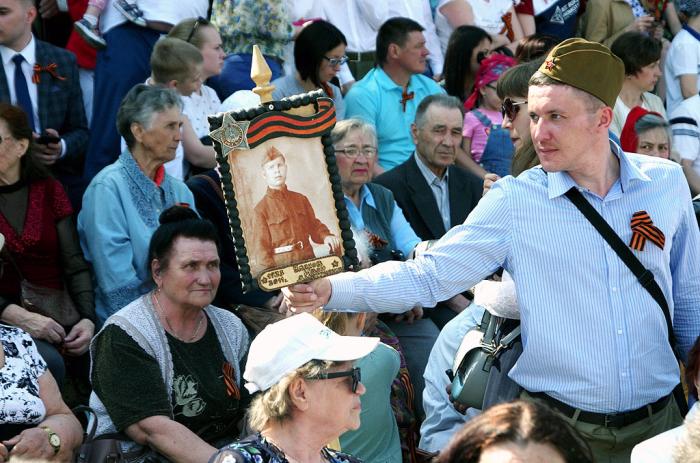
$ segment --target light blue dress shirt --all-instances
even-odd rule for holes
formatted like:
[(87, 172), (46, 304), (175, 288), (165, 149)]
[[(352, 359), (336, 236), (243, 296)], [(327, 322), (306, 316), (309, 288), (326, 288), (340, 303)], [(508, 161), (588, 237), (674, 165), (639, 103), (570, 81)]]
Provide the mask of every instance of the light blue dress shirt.
[(686, 354), (700, 332), (700, 235), (690, 198), (690, 191), (680, 166), (668, 160), (622, 152), (613, 143), (612, 148), (620, 162), (620, 175), (604, 198), (580, 188), (566, 172), (546, 173), (539, 165), (515, 178), (508, 176), (498, 181), (462, 224), (453, 228), (423, 256), (408, 262), (387, 262), (355, 274), (342, 274), (331, 277), (333, 292), (326, 309), (353, 308), (364, 310), (403, 312), (418, 304), (429, 307), (467, 289), (503, 265), (515, 281), (522, 321), (523, 353), (509, 376), (528, 391), (543, 392), (572, 406), (597, 413), (613, 413), (636, 409), (670, 393), (679, 380), (679, 369), (668, 342), (666, 323), (661, 309), (617, 255), (563, 193), (576, 186), (627, 244), (633, 236), (629, 221), (634, 213), (644, 209), (667, 238), (663, 251), (649, 241), (643, 251), (633, 252), (654, 275), (669, 303), (682, 356)]
[[(391, 231), (390, 244), (392, 249), (397, 249), (402, 251), (407, 257), (410, 253), (421, 240), (415, 233), (405, 218), (403, 212), (394, 200), (394, 207), (390, 223)], [(376, 204), (372, 195), (368, 187), (364, 184), (360, 190), (360, 208), (357, 207), (351, 199), (346, 196), (344, 197), (352, 227), (358, 230), (362, 230), (366, 228), (361, 212), (362, 208), (367, 207), (371, 207), (376, 209)]]
[(414, 121), (417, 107), (426, 96), (433, 94), (445, 94), (444, 89), (431, 79), (423, 75), (412, 75), (409, 81), (408, 91), (414, 93), (413, 98), (407, 101), (404, 112), (401, 102), (403, 93), (403, 88), (395, 83), (381, 68), (376, 67), (352, 86), (345, 98), (346, 111), (345, 118), (358, 117), (373, 125), (377, 129), (379, 162), (382, 167), (387, 170), (397, 166), (407, 160), (415, 148), (410, 132), (411, 125)]
[(416, 163), (421, 173), (430, 187), (434, 197), (446, 231), (451, 228), (449, 196), (449, 186), (448, 182), (449, 178), (449, 169), (445, 169), (445, 172), (442, 178), (438, 178), (425, 164), (417, 153), (414, 153)]

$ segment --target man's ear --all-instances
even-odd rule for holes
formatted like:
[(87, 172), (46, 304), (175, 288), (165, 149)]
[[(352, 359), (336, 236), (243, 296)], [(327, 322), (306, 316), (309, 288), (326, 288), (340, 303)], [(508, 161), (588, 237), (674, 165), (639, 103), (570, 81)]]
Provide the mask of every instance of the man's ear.
[(418, 129), (415, 123), (412, 123), (410, 129), (412, 140), (415, 146), (416, 144), (417, 146), (418, 136)]
[(400, 56), (401, 48), (398, 44), (392, 43), (388, 45), (387, 56), (391, 58), (396, 59)]
[(598, 118), (598, 125), (608, 130), (613, 121), (613, 111), (611, 107), (605, 106), (600, 111)]

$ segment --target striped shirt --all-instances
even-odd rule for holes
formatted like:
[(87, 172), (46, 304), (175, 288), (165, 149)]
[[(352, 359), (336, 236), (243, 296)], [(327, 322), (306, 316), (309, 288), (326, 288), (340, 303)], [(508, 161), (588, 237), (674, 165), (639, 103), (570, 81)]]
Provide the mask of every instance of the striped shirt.
[(571, 406), (603, 414), (633, 410), (670, 393), (679, 380), (679, 370), (667, 339), (667, 330), (662, 310), (584, 216), (563, 194), (575, 186), (628, 244), (631, 238), (630, 220), (634, 212), (645, 210), (667, 239), (663, 250), (648, 241), (643, 251), (632, 251), (655, 276), (669, 303), (681, 352), (685, 355), (700, 332), (700, 235), (691, 202), (689, 189), (680, 167), (667, 160), (620, 152), (612, 146), (620, 161), (620, 176), (604, 198), (579, 187), (566, 172), (547, 173), (539, 166), (516, 177), (501, 178), (461, 225), (455, 227), (424, 255), (408, 263), (388, 262), (354, 274), (342, 274), (331, 277), (333, 291), (327, 309), (355, 307), (361, 310), (402, 312), (419, 303), (426, 308), (465, 290), (503, 266), (511, 273), (515, 282), (521, 311), (524, 352), (509, 375), (528, 391), (544, 392)]

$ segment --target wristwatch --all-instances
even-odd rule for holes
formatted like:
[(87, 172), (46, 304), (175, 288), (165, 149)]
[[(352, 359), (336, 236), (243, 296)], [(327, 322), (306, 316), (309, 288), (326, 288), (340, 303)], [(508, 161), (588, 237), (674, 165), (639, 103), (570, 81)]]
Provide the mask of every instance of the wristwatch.
[(41, 426), (41, 430), (42, 429), (47, 432), (48, 440), (50, 445), (53, 449), (55, 455), (60, 451), (61, 445), (61, 440), (59, 435), (52, 430), (47, 426)]

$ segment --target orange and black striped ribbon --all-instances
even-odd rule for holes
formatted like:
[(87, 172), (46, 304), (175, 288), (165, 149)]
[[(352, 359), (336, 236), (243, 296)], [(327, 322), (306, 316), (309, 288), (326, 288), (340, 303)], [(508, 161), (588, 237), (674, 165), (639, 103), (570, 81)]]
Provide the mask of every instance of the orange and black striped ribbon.
[(414, 91), (408, 92), (408, 85), (405, 85), (407, 86), (403, 89), (401, 101), (400, 102), (402, 105), (403, 112), (407, 111), (406, 110), (406, 103), (414, 98)]
[(334, 92), (331, 86), (326, 82), (321, 82), (321, 87), (326, 94), (329, 98), (334, 98)]
[(236, 382), (235, 373), (233, 366), (228, 362), (224, 362), (222, 370), (223, 370), (223, 377), (226, 388), (226, 392), (229, 397), (233, 397), (235, 399), (240, 399), (240, 392)]
[(646, 211), (638, 211), (633, 214), (631, 221), (631, 226), (633, 233), (629, 246), (633, 249), (640, 251), (643, 251), (647, 240), (649, 240), (661, 249), (663, 249), (665, 245), (665, 237), (662, 231), (654, 225), (649, 215)]
[(504, 14), (501, 18), (504, 24), (503, 28), (500, 32), (500, 34), (505, 34), (509, 41), (512, 42), (515, 36), (512, 24), (512, 13), (508, 12), (508, 13)]
[(33, 71), (32, 82), (36, 84), (40, 83), (40, 76), (41, 72), (47, 72), (54, 78), (62, 81), (66, 80), (66, 77), (59, 75), (57, 71), (58, 67), (56, 63), (51, 63), (48, 65), (43, 67), (37, 63), (33, 67)]

